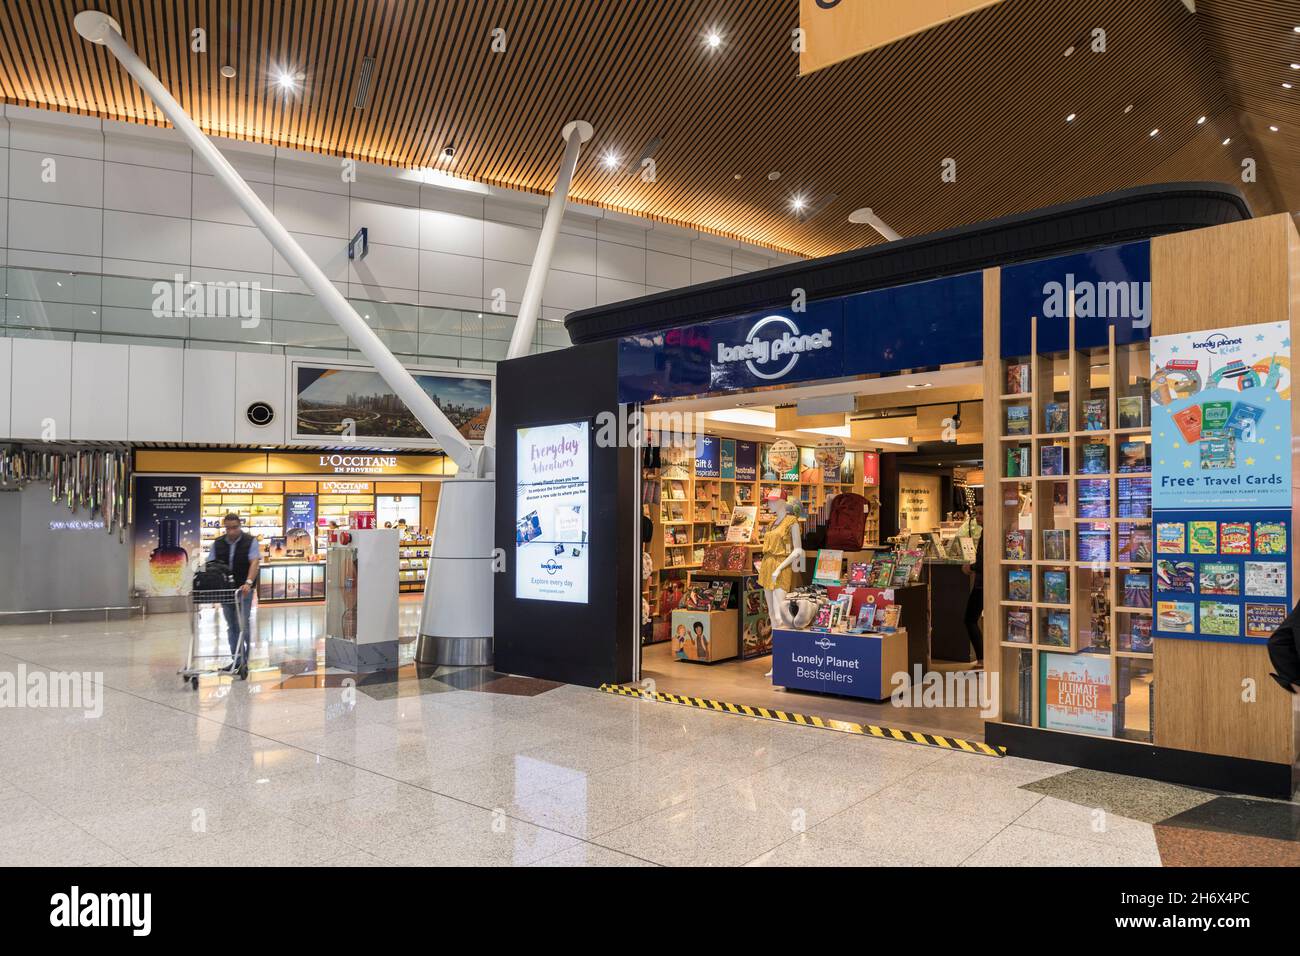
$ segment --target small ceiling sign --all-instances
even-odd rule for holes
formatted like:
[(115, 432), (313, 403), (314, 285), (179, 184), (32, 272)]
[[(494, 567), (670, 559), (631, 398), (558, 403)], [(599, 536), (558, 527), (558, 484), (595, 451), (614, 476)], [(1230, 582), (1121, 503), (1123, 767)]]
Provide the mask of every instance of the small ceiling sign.
[(1002, 1), (997, 0), (863, 0), (800, 0), (800, 26), (803, 32), (800, 50), (800, 74), (806, 75), (822, 68), (889, 44)]

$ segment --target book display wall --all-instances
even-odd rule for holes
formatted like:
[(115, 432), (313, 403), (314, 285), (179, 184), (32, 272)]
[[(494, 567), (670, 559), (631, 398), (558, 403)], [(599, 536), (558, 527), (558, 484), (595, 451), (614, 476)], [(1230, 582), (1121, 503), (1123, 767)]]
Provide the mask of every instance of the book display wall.
[[(1038, 355), (1038, 318), (1030, 334), (1034, 353), (1001, 360), (998, 500), (999, 606), (986, 608), (985, 631), (1001, 644), (1002, 719), (1008, 723), (1147, 741), (1153, 736), (1151, 447), (1147, 342), (1116, 345), (1113, 327), (1106, 348), (1075, 349), (1072, 327), (1067, 352)], [(1071, 695), (1057, 693), (1068, 684)]]
[[(653, 625), (648, 643), (664, 642), (670, 638), (671, 615), (684, 597), (691, 573), (703, 569), (709, 547), (725, 543), (744, 544), (756, 552), (773, 517), (762, 504), (770, 489), (783, 489), (788, 499), (800, 502), (802, 527), (808, 528), (809, 517), (837, 493), (863, 491), (851, 451), (831, 478), (840, 479), (826, 483), (825, 469), (813, 465), (813, 448), (800, 449), (801, 465), (779, 477), (762, 480), (767, 445), (723, 437), (701, 436), (695, 448), (662, 446), (659, 470), (643, 469), (642, 502), (654, 524), (649, 550), (654, 571), (643, 583), (642, 596), (649, 604)], [(737, 454), (737, 446), (751, 446), (753, 455)], [(873, 504), (866, 537), (872, 539), (871, 517), (879, 512)], [(716, 444), (716, 452), (703, 444), (707, 442)]]

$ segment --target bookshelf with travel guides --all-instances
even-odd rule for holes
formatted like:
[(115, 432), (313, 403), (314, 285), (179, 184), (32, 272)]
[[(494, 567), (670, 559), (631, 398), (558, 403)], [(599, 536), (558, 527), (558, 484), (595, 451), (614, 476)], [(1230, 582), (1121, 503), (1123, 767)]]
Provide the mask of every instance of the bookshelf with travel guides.
[(1000, 648), (1002, 722), (1144, 742), (1153, 740), (1155, 715), (1153, 704), (1151, 470), (1149, 412), (1149, 345), (1144, 341), (1116, 345), (1114, 326), (1104, 347), (1076, 348), (1076, 322), (1069, 322), (1067, 350), (1040, 355), (1038, 318), (1030, 330), (1031, 354), (1003, 358), (986, 369), (986, 385), (999, 393), (998, 429), (990, 431), (985, 452), (991, 469), (998, 466), (997, 498), (988, 500), (986, 531), (999, 548), (996, 580), (985, 585), (996, 597), (985, 611), (986, 646)]
[[(754, 479), (702, 476), (697, 473), (697, 458), (692, 448), (667, 446), (660, 449), (660, 468), (642, 470), (642, 505), (654, 524), (649, 549), (654, 570), (643, 582), (642, 597), (648, 602), (653, 622), (651, 644), (667, 640), (671, 613), (686, 586), (691, 572), (701, 569), (706, 546), (725, 543), (736, 507), (752, 507), (757, 509), (749, 545), (756, 553), (772, 517), (762, 504), (770, 488), (781, 488), (789, 499), (801, 502), (801, 526), (807, 529), (809, 521), (829, 498), (846, 491), (865, 495), (871, 504), (864, 537), (873, 544), (878, 541), (878, 488), (864, 488), (858, 453), (848, 452), (839, 477), (849, 476), (851, 480), (825, 483), (822, 469), (802, 467), (797, 480), (762, 479), (766, 443), (755, 442), (757, 459)], [(720, 437), (717, 441), (734, 444), (743, 440)], [(811, 457), (811, 449), (801, 449), (801, 458)]]

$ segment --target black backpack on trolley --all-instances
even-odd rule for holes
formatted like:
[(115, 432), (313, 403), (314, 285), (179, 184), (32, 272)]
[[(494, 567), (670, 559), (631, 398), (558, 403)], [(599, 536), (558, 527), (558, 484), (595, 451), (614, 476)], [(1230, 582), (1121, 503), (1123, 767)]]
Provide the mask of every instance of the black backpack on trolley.
[(232, 570), (226, 562), (212, 560), (206, 563), (202, 570), (195, 571), (192, 588), (193, 592), (231, 590), (235, 588), (235, 584)]

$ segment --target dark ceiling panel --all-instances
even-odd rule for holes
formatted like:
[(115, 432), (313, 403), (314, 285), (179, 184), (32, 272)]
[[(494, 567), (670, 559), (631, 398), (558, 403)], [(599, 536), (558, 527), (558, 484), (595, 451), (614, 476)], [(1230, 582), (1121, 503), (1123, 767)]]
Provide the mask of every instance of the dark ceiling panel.
[[(570, 118), (588, 119), (597, 129), (574, 178), (574, 199), (805, 255), (824, 255), (880, 241), (868, 227), (847, 222), (848, 212), (869, 205), (902, 235), (918, 235), (1140, 184), (1174, 180), (1219, 180), (1239, 186), (1257, 213), (1300, 209), (1300, 107), (1282, 82), (1299, 81), (1300, 0), (1199, 0), (1195, 15), (1179, 0), (1010, 0), (802, 78), (790, 37), (798, 22), (798, 0), (603, 0), (0, 0), (0, 97), (6, 102), (161, 125), (160, 114), (104, 50), (81, 41), (71, 26), (76, 11), (94, 5), (118, 18), (129, 41), (205, 130), (222, 135), (407, 167), (433, 166), (470, 179), (536, 192), (551, 190), (561, 149), (558, 129)], [(286, 99), (270, 82), (278, 67), (305, 73), (303, 92)], [(352, 106), (361, 63), (376, 59), (367, 108)], [(634, 160), (656, 138), (656, 181), (643, 183)], [(208, 53), (190, 53), (189, 30), (207, 29)], [(787, 207), (795, 193), (820, 210), (802, 219)], [(1258, 163), (1258, 182), (1241, 182), (1241, 162), (1250, 157)], [(708, 51), (701, 38), (712, 27), (724, 37), (720, 50)], [(957, 160), (956, 182), (940, 180), (943, 159)], [(1106, 30), (1106, 52), (1091, 51), (1094, 28)], [(493, 29), (505, 30), (506, 52), (491, 52)], [(439, 164), (439, 151), (455, 142), (455, 162)], [(616, 171), (601, 163), (608, 151), (622, 160)], [(237, 67), (235, 79), (220, 76), (224, 63)]]

